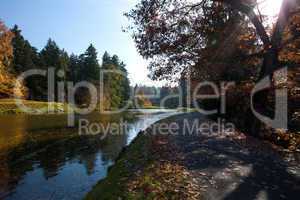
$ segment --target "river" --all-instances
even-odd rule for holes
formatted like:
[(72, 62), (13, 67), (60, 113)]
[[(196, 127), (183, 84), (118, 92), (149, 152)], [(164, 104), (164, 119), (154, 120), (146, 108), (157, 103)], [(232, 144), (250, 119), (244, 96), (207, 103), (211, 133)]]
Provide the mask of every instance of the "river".
[(152, 124), (159, 120), (177, 113), (173, 110), (141, 110), (139, 113), (133, 110), (126, 113), (113, 115), (102, 115), (95, 113), (85, 116), (78, 117), (78, 119), (85, 119), (101, 125), (107, 125), (111, 123), (115, 123), (128, 122), (128, 125), (122, 134), (109, 134), (104, 138), (102, 134), (94, 135), (80, 135), (77, 128), (66, 128), (67, 120), (66, 115), (45, 115), (27, 116), (25, 115), (0, 117), (0, 192), (0, 199), (13, 200), (38, 200), (67, 199), (73, 200), (82, 199), (92, 188), (98, 181), (106, 177), (107, 171), (124, 147), (130, 144), (140, 131), (145, 129)]

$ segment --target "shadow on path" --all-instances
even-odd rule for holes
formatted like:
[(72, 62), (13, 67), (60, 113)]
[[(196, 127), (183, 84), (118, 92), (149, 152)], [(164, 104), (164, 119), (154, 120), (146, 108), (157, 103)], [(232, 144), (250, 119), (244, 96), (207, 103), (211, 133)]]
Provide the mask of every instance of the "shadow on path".
[[(241, 139), (238, 133), (231, 136), (226, 136), (218, 134), (201, 134), (194, 132), (194, 134), (188, 135), (180, 135), (173, 138), (178, 147), (182, 159), (181, 162), (190, 172), (202, 192), (202, 199), (208, 199), (215, 200), (219, 199), (230, 200), (234, 200), (238, 199), (249, 200), (259, 199), (266, 200), (283, 199), (296, 200), (300, 198), (300, 163), (287, 162), (282, 155), (261, 141), (257, 140), (253, 138)], [(176, 122), (180, 125), (182, 134), (184, 128), (182, 120), (178, 118)], [(191, 124), (195, 116), (188, 119)], [(248, 141), (244, 144), (239, 142), (244, 140)], [(202, 123), (208, 120), (202, 119)], [(290, 155), (291, 157), (300, 155)]]

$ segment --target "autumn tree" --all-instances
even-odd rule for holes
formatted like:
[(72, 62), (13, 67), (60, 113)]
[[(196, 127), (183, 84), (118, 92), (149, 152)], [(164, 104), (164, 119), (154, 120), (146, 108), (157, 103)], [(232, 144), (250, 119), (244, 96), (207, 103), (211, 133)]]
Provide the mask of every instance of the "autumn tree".
[[(291, 21), (291, 18), (299, 5), (299, 2), (295, 0), (284, 0), (277, 20), (273, 27), (266, 26), (264, 18), (257, 9), (257, 1), (253, 0), (200, 0), (196, 1), (182, 0), (141, 0), (139, 4), (126, 15), (133, 21), (132, 26), (128, 28), (132, 33), (138, 50), (141, 55), (147, 59), (151, 60), (149, 67), (152, 73), (153, 79), (160, 79), (164, 78), (171, 79), (175, 77), (183, 79), (187, 76), (201, 80), (211, 80), (215, 81), (226, 80), (242, 81), (247, 80), (253, 80), (257, 82), (263, 78), (268, 76), (272, 79), (274, 71), (287, 65), (280, 57), (282, 49), (286, 49), (285, 45), (283, 41), (286, 29)], [(264, 108), (259, 110), (272, 117), (275, 113), (267, 111), (268, 97), (270, 92), (266, 90), (255, 95), (255, 107)], [(253, 129), (251, 132), (257, 132), (260, 125), (252, 114), (248, 119), (258, 125), (252, 125)], [(294, 34), (289, 40), (294, 41), (300, 35)], [(250, 110), (250, 106), (246, 109)]]
[(13, 48), (11, 44), (11, 42), (14, 36), (13, 35), (7, 28), (3, 22), (1, 20), (0, 22), (0, 43), (1, 47), (0, 50), (0, 59), (1, 69), (3, 69), (6, 67), (8, 67), (13, 57)]
[(0, 20), (0, 97), (11, 97), (15, 95), (20, 97), (24, 97), (26, 94), (26, 90), (22, 82), (21, 82), (15, 79), (17, 78), (12, 74), (10, 68), (13, 57), (13, 48), (12, 44), (13, 34), (10, 30), (8, 30), (4, 23)]
[[(167, 0), (143, 0), (132, 10), (127, 15), (133, 22), (133, 36), (140, 54), (148, 59), (153, 59), (149, 67), (153, 73), (153, 78), (159, 78), (179, 72), (190, 66), (198, 67), (204, 62), (219, 54), (230, 54), (236, 45), (230, 42), (233, 37), (239, 29), (242, 22), (250, 21), (255, 29), (255, 33), (259, 36), (259, 41), (263, 46), (260, 56), (263, 57), (263, 64), (259, 74), (259, 78), (272, 74), (272, 72), (280, 67), (278, 60), (278, 52), (281, 45), (283, 32), (288, 22), (289, 15), (295, 7), (296, 0), (284, 0), (277, 22), (272, 32), (270, 34), (264, 24), (263, 18), (255, 10), (257, 2), (253, 0), (248, 1), (240, 0), (201, 0), (197, 1)], [(207, 51), (209, 46), (217, 46), (223, 48), (213, 49), (219, 51)], [(252, 52), (256, 55), (259, 56), (258, 52)], [(222, 36), (221, 31), (226, 34)]]
[(145, 108), (153, 106), (152, 101), (151, 103), (150, 99), (146, 98), (145, 93), (146, 92), (142, 89), (146, 89), (142, 87), (140, 87), (137, 85), (136, 84), (133, 90), (134, 94), (134, 107), (137, 108)]

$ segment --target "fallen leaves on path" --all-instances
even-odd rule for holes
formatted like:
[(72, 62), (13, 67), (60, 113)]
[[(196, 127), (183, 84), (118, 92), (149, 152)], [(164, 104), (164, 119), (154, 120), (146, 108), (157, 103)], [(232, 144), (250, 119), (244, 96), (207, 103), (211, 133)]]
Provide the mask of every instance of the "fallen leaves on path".
[(141, 172), (142, 171), (135, 172), (135, 178), (130, 181), (127, 186), (130, 193), (133, 199), (154, 199), (165, 200), (174, 199), (172, 200), (191, 199), (189, 200), (199, 199), (200, 195), (197, 185), (193, 183), (193, 179), (191, 178), (189, 173), (179, 162), (175, 162), (177, 160), (178, 156), (176, 152), (176, 147), (173, 143), (169, 143), (167, 136), (157, 136), (153, 138), (152, 145), (152, 155), (154, 159), (152, 163), (145, 169)]

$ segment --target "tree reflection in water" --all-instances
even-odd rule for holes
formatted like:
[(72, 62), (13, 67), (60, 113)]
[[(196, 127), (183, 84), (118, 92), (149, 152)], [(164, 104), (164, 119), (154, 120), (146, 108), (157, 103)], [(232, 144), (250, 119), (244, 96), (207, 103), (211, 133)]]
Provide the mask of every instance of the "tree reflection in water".
[[(142, 115), (138, 117), (132, 117), (132, 115), (126, 115), (101, 117), (97, 114), (88, 117), (90, 120), (105, 124), (112, 122), (117, 122), (124, 117), (132, 123), (126, 134), (109, 135), (103, 140), (101, 135), (91, 135), (79, 136), (76, 129), (56, 128), (63, 127), (65, 122), (59, 117), (55, 117), (45, 120), (23, 117), (17, 122), (17, 126), (11, 126), (10, 129), (0, 129), (0, 198), (9, 199), (62, 199), (67, 197), (69, 199), (81, 199), (98, 181), (106, 176), (108, 167), (112, 165), (122, 149), (134, 136), (140, 129), (136, 128), (139, 124), (135, 124), (140, 121), (145, 125), (149, 125), (154, 122), (171, 114), (163, 115), (154, 113), (150, 115)], [(41, 129), (44, 122), (47, 122), (47, 127), (56, 127), (53, 129)], [(35, 131), (28, 131), (29, 127), (34, 127)], [(0, 124), (9, 122), (4, 122), (0, 119)], [(17, 121), (9, 119), (12, 123)]]
[[(0, 197), (10, 199), (20, 199), (21, 192), (18, 195), (18, 190), (22, 191), (27, 187), (30, 189), (32, 182), (40, 182), (45, 184), (48, 180), (53, 179), (58, 176), (64, 176), (62, 172), (67, 170), (72, 171), (74, 176), (80, 175), (86, 177), (96, 175), (95, 181), (105, 175), (105, 169), (112, 164), (120, 151), (126, 145), (127, 139), (127, 135), (108, 136), (105, 140), (101, 140), (101, 136), (79, 136), (75, 134), (78, 130), (74, 129), (64, 129), (66, 128), (47, 130), (42, 130), (27, 132), (25, 131), (32, 121), (28, 121), (28, 117), (23, 116), (14, 118), (14, 125), (9, 125), (8, 121), (12, 121), (10, 117), (5, 121), (1, 121), (1, 124), (6, 124), (6, 128), (2, 128), (0, 139), (0, 147), (1, 151), (0, 156)], [(118, 120), (121, 116), (101, 118), (101, 123), (109, 123), (110, 120)], [(100, 159), (98, 163), (103, 167), (103, 171), (97, 171), (97, 159)], [(59, 184), (70, 184), (69, 182), (71, 177), (62, 177), (66, 182)], [(35, 195), (22, 194), (24, 196), (34, 199)], [(83, 174), (78, 166), (84, 167), (85, 174)], [(47, 191), (40, 190), (41, 195), (45, 194), (47, 196)], [(98, 121), (95, 116), (90, 117), (91, 120)], [(31, 184), (21, 184), (30, 182)], [(93, 181), (91, 185), (96, 184)], [(62, 122), (60, 125), (64, 125)], [(24, 185), (24, 189), (21, 186)]]

